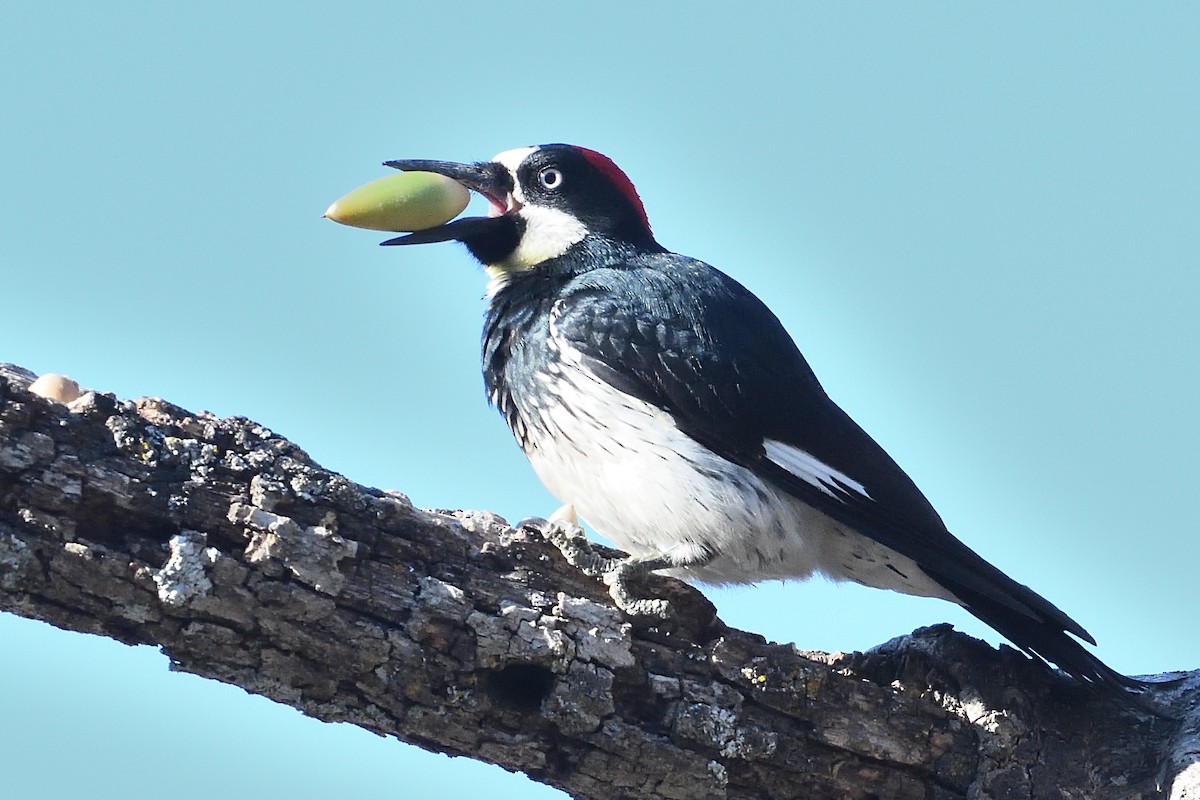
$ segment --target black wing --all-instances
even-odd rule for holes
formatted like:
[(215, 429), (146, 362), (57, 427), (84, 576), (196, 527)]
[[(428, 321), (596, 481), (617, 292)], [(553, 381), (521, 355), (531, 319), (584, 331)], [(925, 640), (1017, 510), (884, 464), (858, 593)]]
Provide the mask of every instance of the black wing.
[[(1112, 686), (1136, 687), (1142, 684), (1112, 671), (1066, 632), (1095, 644), (1087, 631), (1048, 601), (992, 566), (951, 534), (926, 498), (886, 452), (830, 399), (776, 317), (749, 290), (706, 264), (670, 254), (654, 254), (617, 271), (597, 270), (577, 279), (556, 303), (552, 316), (553, 331), (580, 353), (585, 365), (618, 389), (669, 411), (681, 430), (728, 459), (750, 469), (833, 518), (914, 561), (931, 578), (957, 597), (965, 608), (1027, 652), (1051, 661), (1075, 677)], [(768, 439), (796, 448), (851, 480), (820, 483), (769, 459), (763, 445)]]

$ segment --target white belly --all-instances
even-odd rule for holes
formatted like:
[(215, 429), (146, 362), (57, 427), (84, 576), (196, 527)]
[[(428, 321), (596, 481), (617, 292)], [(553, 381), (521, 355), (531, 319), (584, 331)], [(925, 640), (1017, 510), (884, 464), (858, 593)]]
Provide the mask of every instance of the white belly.
[(670, 416), (658, 408), (616, 390), (582, 370), (559, 375), (544, 407), (522, 407), (530, 434), (525, 448), (533, 467), (547, 488), (564, 503), (570, 503), (593, 529), (633, 555), (668, 554), (685, 563), (698, 553), (709, 552), (715, 557), (703, 566), (666, 571), (679, 577), (720, 584), (807, 578), (815, 574), (918, 595), (955, 599), (905, 557), (857, 533), (756, 476), (752, 471), (719, 457), (678, 430)]

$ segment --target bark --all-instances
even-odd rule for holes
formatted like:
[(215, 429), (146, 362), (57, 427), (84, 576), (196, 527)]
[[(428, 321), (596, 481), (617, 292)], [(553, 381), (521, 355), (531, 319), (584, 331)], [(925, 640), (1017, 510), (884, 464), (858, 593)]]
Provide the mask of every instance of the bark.
[(942, 626), (918, 630), (865, 653), (835, 654), (800, 651), (724, 625), (700, 592), (676, 581), (652, 576), (647, 592), (670, 599), (675, 613), (668, 622), (628, 619), (613, 607), (602, 584), (571, 567), (536, 533), (514, 529), (491, 513), (420, 511), (401, 494), (360, 486), (317, 465), (297, 446), (251, 420), (192, 413), (156, 398), (130, 402), (90, 391), (68, 405), (31, 394), (29, 372), (0, 365), (0, 609), (63, 627), (161, 647), (176, 669), (238, 685), (323, 720), (348, 722), (432, 750), (496, 763), (582, 798), (1105, 798), (1198, 797), (1200, 673), (1191, 673), (1151, 697), (1170, 715), (1156, 714), (1074, 683), (1004, 646), (998, 650)]

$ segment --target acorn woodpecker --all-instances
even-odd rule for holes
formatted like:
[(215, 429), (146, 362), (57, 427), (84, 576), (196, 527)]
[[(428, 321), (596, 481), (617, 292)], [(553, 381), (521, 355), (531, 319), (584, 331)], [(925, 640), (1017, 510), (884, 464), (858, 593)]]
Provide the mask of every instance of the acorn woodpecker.
[(504, 151), (488, 162), (466, 164), (429, 160), (388, 161), (393, 168), (441, 173), (488, 199), (489, 216), (464, 218), (384, 242), (388, 246), (459, 240), (491, 277), (481, 351), (486, 389), (546, 487), (594, 528), (633, 556), (610, 564), (589, 560), (569, 520), (547, 525), (565, 551), (606, 575), (617, 601), (631, 611), (659, 608), (633, 599), (625, 583), (632, 574), (652, 570), (718, 585), (822, 576), (958, 603), (1032, 656), (1050, 661), (1078, 679), (1115, 688), (1142, 688), (1145, 683), (1117, 674), (1078, 642), (1096, 642), (1079, 624), (1034, 591), (1008, 577), (954, 537), (913, 481), (827, 394), (779, 320), (757, 297), (731, 278), (700, 260), (669, 252), (654, 239), (643, 205), (629, 178), (606, 156), (577, 146), (553, 144)]

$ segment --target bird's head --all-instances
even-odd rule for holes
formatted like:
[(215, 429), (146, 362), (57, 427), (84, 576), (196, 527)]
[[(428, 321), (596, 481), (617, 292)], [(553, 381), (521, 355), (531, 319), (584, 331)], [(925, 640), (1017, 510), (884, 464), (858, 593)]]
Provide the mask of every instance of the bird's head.
[(630, 179), (610, 159), (598, 152), (567, 144), (550, 144), (509, 150), (496, 155), (491, 161), (469, 164), (430, 160), (400, 160), (384, 162), (388, 166), (407, 171), (426, 171), (448, 176), (487, 199), (490, 205), (487, 217), (466, 217), (382, 243), (386, 245), (405, 245), (454, 240), (464, 243), (475, 258), (483, 264), (494, 281), (503, 284), (514, 275), (536, 269), (539, 265), (562, 256), (588, 237), (657, 249), (642, 203)]

